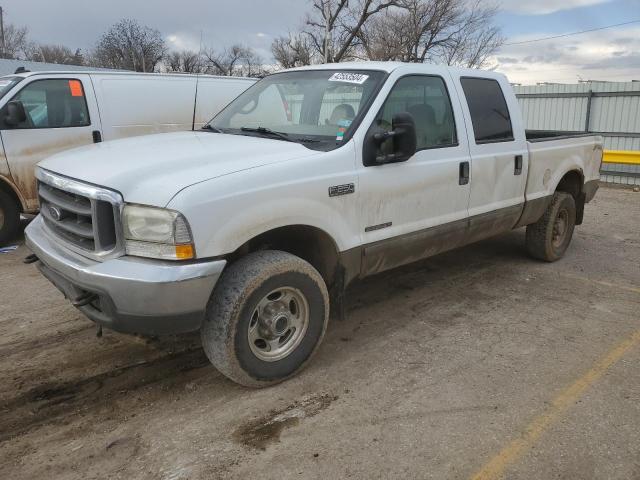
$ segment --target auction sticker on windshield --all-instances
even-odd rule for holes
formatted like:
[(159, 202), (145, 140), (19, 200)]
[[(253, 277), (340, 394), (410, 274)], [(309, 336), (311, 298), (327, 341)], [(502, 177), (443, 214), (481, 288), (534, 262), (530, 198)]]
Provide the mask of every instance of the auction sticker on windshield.
[(340, 72), (336, 72), (327, 80), (337, 82), (341, 82), (357, 84), (361, 85), (370, 77), (368, 75), (356, 73)]

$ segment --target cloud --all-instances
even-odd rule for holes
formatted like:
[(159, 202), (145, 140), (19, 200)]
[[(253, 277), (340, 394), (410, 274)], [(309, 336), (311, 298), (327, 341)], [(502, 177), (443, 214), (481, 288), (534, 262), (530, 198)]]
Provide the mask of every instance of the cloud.
[(497, 57), (496, 61), (497, 60), (500, 64), (514, 64), (519, 62), (519, 59), (512, 57)]
[(166, 36), (165, 38), (170, 49), (175, 50), (188, 50), (196, 52), (200, 49), (200, 40), (193, 35), (189, 33), (183, 32), (176, 32)]
[(514, 13), (539, 15), (548, 14), (564, 10), (571, 10), (577, 8), (590, 6), (605, 3), (612, 0), (565, 0), (561, 2), (557, 0), (541, 0), (533, 1), (511, 0), (502, 0), (500, 4), (503, 10)]
[[(525, 84), (533, 84), (540, 82), (574, 83), (581, 79), (624, 81), (640, 78), (640, 26), (610, 31), (605, 35), (600, 32), (593, 32), (576, 36), (518, 45), (504, 46), (492, 61), (498, 65), (497, 70), (507, 75), (510, 81)], [(540, 38), (548, 35), (542, 32), (515, 39), (513, 41), (524, 41), (531, 38)]]

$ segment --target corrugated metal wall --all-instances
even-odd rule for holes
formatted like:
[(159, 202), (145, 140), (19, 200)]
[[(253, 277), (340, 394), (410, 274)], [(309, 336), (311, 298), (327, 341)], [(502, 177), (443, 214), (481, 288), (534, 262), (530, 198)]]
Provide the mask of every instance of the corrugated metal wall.
[[(623, 150), (640, 151), (640, 82), (587, 82), (578, 84), (553, 84), (530, 86), (516, 86), (515, 90), (521, 106), (526, 128), (532, 130), (560, 130), (578, 132), (591, 132), (603, 135), (605, 150)], [(602, 170), (603, 179), (617, 183), (640, 184), (640, 165), (604, 164)]]

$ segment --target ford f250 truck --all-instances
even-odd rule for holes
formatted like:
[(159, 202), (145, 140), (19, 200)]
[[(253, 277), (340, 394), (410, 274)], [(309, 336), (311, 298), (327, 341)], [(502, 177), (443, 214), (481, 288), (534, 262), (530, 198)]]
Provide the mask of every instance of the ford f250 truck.
[(293, 69), (270, 75), (249, 88), (208, 123), (202, 131), (163, 134), (96, 144), (42, 161), (36, 171), (41, 212), (26, 230), (26, 242), (34, 254), (28, 258), (78, 308), (96, 324), (119, 331), (153, 335), (200, 330), (206, 356), (224, 375), (246, 386), (265, 386), (288, 378), (306, 365), (319, 346), (327, 328), (330, 304), (339, 317), (343, 311), (345, 287), (352, 281), (526, 225), (526, 247), (533, 257), (546, 261), (560, 260), (570, 243), (575, 226), (582, 222), (585, 204), (596, 194), (602, 154), (602, 138), (591, 136), (527, 138), (515, 96), (505, 76), (492, 72), (403, 63), (350, 63)]

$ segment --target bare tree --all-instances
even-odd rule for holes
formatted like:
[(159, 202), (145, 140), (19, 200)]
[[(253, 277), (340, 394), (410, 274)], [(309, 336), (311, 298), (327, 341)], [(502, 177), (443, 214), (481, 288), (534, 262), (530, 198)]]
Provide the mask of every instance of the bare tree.
[(75, 52), (63, 45), (55, 45), (33, 44), (29, 49), (26, 59), (34, 61), (59, 64), (74, 65), (84, 65), (84, 57), (80, 49), (76, 49)]
[(312, 13), (307, 17), (305, 22), (306, 26), (304, 32), (310, 38), (313, 47), (325, 63), (334, 62), (339, 62), (349, 59), (358, 57), (358, 50), (361, 45), (362, 30), (367, 22), (376, 15), (386, 11), (390, 7), (397, 5), (400, 0), (312, 0)]
[(188, 50), (184, 50), (180, 51), (174, 51), (168, 54), (165, 61), (166, 65), (168, 71), (190, 73), (204, 73), (204, 65), (201, 56), (196, 52)]
[(146, 72), (153, 72), (165, 55), (167, 50), (164, 39), (159, 31), (142, 25), (131, 19), (123, 19), (111, 27), (99, 40), (93, 53), (93, 62), (97, 66)]
[(264, 76), (265, 70), (262, 59), (254, 50), (248, 47), (236, 44), (221, 51), (210, 49), (205, 50), (203, 54), (206, 62), (206, 72), (217, 75), (230, 76), (242, 76), (257, 77)]
[(4, 47), (0, 54), (0, 58), (13, 59), (22, 59), (27, 56), (30, 47), (30, 43), (28, 39), (28, 31), (27, 27), (21, 27), (11, 24), (4, 24)]
[(497, 6), (481, 6), (479, 0), (468, 9), (463, 19), (463, 28), (451, 37), (450, 41), (441, 48), (440, 59), (448, 65), (455, 65), (470, 68), (481, 68), (488, 67), (489, 58), (501, 47), (505, 40), (499, 28), (491, 23), (497, 11)]
[(492, 24), (497, 11), (497, 7), (478, 0), (402, 0), (398, 7), (387, 11), (364, 27), (362, 37), (362, 42), (366, 57), (372, 60), (396, 60), (408, 62), (441, 62), (468, 67), (485, 67), (490, 56), (501, 46), (504, 41), (499, 29)]
[(312, 64), (314, 56), (309, 38), (302, 34), (289, 34), (289, 36), (276, 38), (271, 45), (271, 50), (275, 60), (283, 68), (291, 68), (308, 65)]

